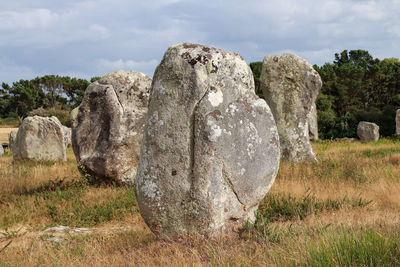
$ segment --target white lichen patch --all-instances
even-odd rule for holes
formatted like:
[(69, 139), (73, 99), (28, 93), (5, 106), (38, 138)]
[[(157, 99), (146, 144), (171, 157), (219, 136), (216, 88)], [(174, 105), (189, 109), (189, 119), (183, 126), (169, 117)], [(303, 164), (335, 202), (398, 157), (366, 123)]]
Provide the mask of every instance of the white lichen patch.
[(144, 179), (144, 183), (141, 188), (141, 190), (147, 198), (154, 199), (157, 195), (157, 186), (152, 180), (148, 179)]
[(215, 119), (213, 117), (209, 117), (207, 121), (207, 125), (210, 126), (210, 131), (211, 129), (209, 136), (209, 140), (213, 142), (215, 142), (220, 135), (221, 137), (222, 131), (222, 130), (216, 123)]
[(258, 131), (254, 124), (251, 122), (250, 121), (247, 127), (246, 128), (247, 133), (248, 131), (248, 136), (247, 140), (248, 144), (247, 149), (248, 155), (251, 159), (256, 151), (257, 144), (258, 145), (262, 143), (262, 138), (259, 136)]
[(214, 91), (210, 91), (208, 95), (208, 99), (212, 106), (215, 107), (222, 103), (223, 101), (223, 94), (221, 90), (218, 90)]
[(300, 137), (298, 133), (294, 130), (296, 129), (290, 128), (286, 128), (286, 135), (289, 139), (290, 140), (296, 140)]
[(231, 131), (227, 131), (226, 129), (223, 129), (223, 133), (228, 135), (232, 135)]
[(250, 158), (251, 160), (253, 157), (254, 152), (255, 154), (256, 149), (252, 143), (249, 143), (247, 147), (247, 151), (248, 155)]
[(226, 110), (227, 114), (229, 112), (231, 116), (234, 116), (235, 112), (238, 111), (238, 107), (233, 103), (231, 103)]
[(298, 124), (298, 128), (300, 129), (300, 134), (304, 137), (308, 136), (308, 129), (309, 129), (307, 121), (304, 123), (300, 121)]
[(257, 99), (256, 101), (252, 103), (252, 107), (256, 107), (254, 108), (258, 107), (266, 109), (269, 109), (269, 107), (266, 102), (265, 100), (261, 99)]

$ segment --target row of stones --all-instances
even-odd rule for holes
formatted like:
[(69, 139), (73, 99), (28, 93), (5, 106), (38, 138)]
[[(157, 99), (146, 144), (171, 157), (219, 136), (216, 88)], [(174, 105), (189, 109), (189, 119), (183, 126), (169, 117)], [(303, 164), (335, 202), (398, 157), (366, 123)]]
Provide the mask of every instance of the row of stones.
[[(81, 105), (72, 112), (72, 144), (77, 161), (84, 166), (87, 172), (97, 179), (112, 179), (121, 184), (134, 184), (141, 214), (153, 232), (166, 236), (178, 236), (195, 233), (208, 236), (240, 226), (245, 222), (254, 220), (258, 204), (269, 190), (278, 171), (280, 157), (292, 161), (316, 161), (309, 139), (309, 121), (316, 118), (315, 101), (322, 85), (319, 75), (306, 61), (292, 54), (266, 56), (263, 63), (261, 83), (267, 101), (258, 98), (255, 93), (253, 76), (247, 63), (237, 54), (201, 45), (184, 43), (169, 48), (155, 72), (153, 81), (142, 73), (118, 71), (107, 75), (87, 88)], [(61, 145), (65, 157), (65, 145), (61, 144), (64, 137), (52, 126), (41, 127), (25, 126), (25, 119), (18, 132), (14, 158), (18, 159), (19, 152), (30, 146), (44, 144), (36, 140), (23, 143), (20, 131), (34, 133), (46, 140), (46, 147)], [(40, 152), (41, 156), (52, 153)], [(45, 137), (49, 133), (58, 133)]]
[[(141, 214), (151, 229), (156, 233), (169, 236), (195, 233), (209, 235), (243, 225), (245, 221), (254, 221), (258, 205), (270, 188), (278, 171), (280, 156), (295, 161), (316, 159), (309, 142), (308, 118), (321, 86), (321, 81), (317, 73), (308, 63), (294, 55), (268, 56), (264, 59), (263, 78), (264, 94), (269, 96), (266, 103), (255, 94), (253, 75), (249, 67), (239, 55), (210, 47), (185, 43), (168, 49), (155, 72), (153, 81), (145, 75), (134, 72), (117, 72), (107, 75), (87, 88), (84, 98), (78, 109), (72, 112), (72, 146), (78, 162), (97, 179), (114, 179), (119, 183), (135, 184), (136, 195)], [(20, 142), (24, 132), (34, 132), (43, 138), (46, 133), (57, 132), (53, 126), (32, 127), (26, 119), (18, 131), (14, 159), (20, 146), (24, 148), (30, 146)], [(47, 146), (57, 146), (59, 142), (54, 134), (43, 139), (55, 139)]]

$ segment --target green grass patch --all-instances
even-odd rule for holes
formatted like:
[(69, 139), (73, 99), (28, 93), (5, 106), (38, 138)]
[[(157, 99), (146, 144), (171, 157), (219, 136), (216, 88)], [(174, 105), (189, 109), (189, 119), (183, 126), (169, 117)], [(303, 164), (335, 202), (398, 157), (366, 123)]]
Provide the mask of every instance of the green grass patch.
[(340, 159), (334, 159), (330, 158), (326, 159), (322, 159), (317, 163), (312, 165), (314, 175), (322, 181), (328, 181), (332, 182), (339, 181), (350, 181), (356, 184), (363, 184), (368, 182), (371, 179), (365, 175), (363, 170), (363, 166), (359, 164), (355, 164), (351, 161), (344, 157)]
[(364, 229), (358, 232), (350, 229), (342, 229), (338, 232), (334, 232), (330, 231), (326, 232), (315, 241), (309, 241), (307, 245), (309, 255), (305, 262), (307, 266), (322, 266), (327, 267), (332, 266), (400, 266), (400, 238), (399, 229), (389, 232), (381, 233), (373, 229)]
[[(274, 222), (282, 222), (298, 220), (303, 220), (308, 216), (312, 214), (317, 214), (326, 211), (336, 211), (345, 208), (352, 208), (365, 207), (371, 204), (372, 200), (366, 200), (361, 197), (351, 198), (345, 197), (341, 199), (333, 199), (319, 200), (308, 190), (303, 198), (297, 198), (290, 195), (282, 194), (268, 194), (259, 207), (257, 214), (256, 222), (252, 224), (248, 222), (241, 233), (241, 238), (265, 242), (280, 243), (284, 240), (298, 234), (290, 229), (282, 229), (274, 225), (270, 224)], [(329, 226), (328, 224), (323, 230)]]
[(361, 154), (366, 157), (370, 158), (385, 157), (389, 156), (393, 154), (400, 153), (400, 147), (393, 147), (391, 148), (380, 148), (372, 150), (369, 149), (360, 151)]
[(307, 216), (325, 211), (335, 211), (345, 207), (351, 207), (351, 208), (367, 206), (373, 202), (364, 199), (360, 197), (356, 198), (351, 198), (345, 197), (341, 199), (333, 199), (319, 200), (308, 190), (303, 198), (297, 198), (290, 195), (282, 194), (268, 194), (259, 207), (257, 216), (268, 219), (268, 222), (298, 220), (304, 220)]
[(122, 218), (124, 215), (138, 212), (135, 199), (134, 190), (130, 189), (121, 190), (116, 190), (112, 197), (98, 202), (89, 204), (80, 199), (74, 199), (70, 202), (70, 206), (68, 208), (58, 205), (61, 203), (47, 202), (46, 205), (48, 210), (48, 214), (52, 219), (52, 224), (57, 225), (67, 225), (73, 227), (91, 227), (109, 221)]
[[(123, 187), (116, 188), (111, 186), (89, 186), (87, 182), (83, 178), (65, 181), (61, 179), (46, 182), (33, 189), (23, 189), (18, 193), (1, 197), (0, 200), (1, 207), (4, 212), (0, 212), (0, 229), (6, 229), (13, 225), (21, 223), (32, 223), (37, 227), (37, 221), (46, 221), (46, 226), (63, 225), (67, 225), (73, 227), (92, 227), (108, 221), (119, 219), (128, 214), (132, 214), (138, 212), (133, 188)], [(102, 197), (103, 192), (111, 190), (106, 197)], [(88, 195), (94, 195), (88, 200)]]

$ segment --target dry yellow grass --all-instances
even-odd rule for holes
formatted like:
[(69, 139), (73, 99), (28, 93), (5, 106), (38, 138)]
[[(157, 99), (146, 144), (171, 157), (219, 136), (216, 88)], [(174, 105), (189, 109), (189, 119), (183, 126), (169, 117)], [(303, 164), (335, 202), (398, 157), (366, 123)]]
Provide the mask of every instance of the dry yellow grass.
[[(10, 245), (0, 253), (0, 266), (60, 265), (65, 266), (260, 266), (304, 265), (312, 259), (312, 245), (325, 244), (330, 236), (337, 237), (344, 231), (359, 236), (366, 229), (372, 229), (379, 237), (386, 238), (387, 244), (399, 237), (390, 235), (400, 232), (400, 142), (382, 141), (373, 144), (320, 142), (313, 145), (319, 159), (319, 164), (293, 164), (282, 161), (279, 173), (269, 195), (291, 196), (302, 205), (303, 198), (309, 194), (322, 203), (345, 199), (359, 199), (370, 204), (365, 205), (347, 204), (335, 209), (309, 212), (303, 219), (294, 217), (272, 221), (261, 229), (249, 229), (240, 234), (236, 234), (215, 240), (203, 240), (196, 237), (188, 238), (179, 242), (158, 240), (149, 230), (141, 218), (133, 202), (134, 209), (129, 209), (129, 198), (134, 198), (130, 189), (108, 186), (75, 186), (81, 179), (72, 152), (68, 150), (68, 161), (64, 163), (46, 164), (12, 164), (10, 156), (0, 157), (0, 233), (0, 250), (11, 241)], [(47, 227), (57, 225), (60, 221), (69, 223), (73, 226), (89, 226), (97, 231), (86, 235), (63, 235), (64, 243), (44, 241), (48, 236), (40, 232)], [(392, 248), (398, 256), (375, 265), (400, 265), (400, 246)], [(266, 200), (262, 205), (273, 205)]]
[(9, 137), (9, 133), (14, 130), (16, 130), (19, 128), (1, 128), (0, 126), (0, 143), (8, 143)]

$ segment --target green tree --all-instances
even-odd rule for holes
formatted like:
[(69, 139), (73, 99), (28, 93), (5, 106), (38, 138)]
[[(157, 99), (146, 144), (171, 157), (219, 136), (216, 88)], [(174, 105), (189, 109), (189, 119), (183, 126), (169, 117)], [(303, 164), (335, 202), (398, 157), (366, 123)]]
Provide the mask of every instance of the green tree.
[[(341, 137), (345, 136), (352, 137), (356, 137), (356, 128), (359, 121), (364, 120), (377, 123), (380, 127), (380, 131), (382, 135), (392, 135), (394, 132), (394, 118), (396, 108), (400, 107), (400, 65), (399, 60), (394, 58), (381, 60), (373, 58), (368, 51), (362, 50), (345, 50), (340, 53), (335, 54), (335, 60), (331, 63), (327, 63), (320, 67), (314, 66), (321, 76), (323, 83), (322, 91), (319, 101), (326, 102), (325, 96), (329, 96), (332, 104), (329, 119), (326, 116), (326, 110), (318, 110), (318, 115), (322, 116), (319, 120), (320, 135), (329, 138)], [(335, 119), (331, 120), (333, 115), (335, 115)]]
[(260, 79), (262, 68), (262, 66), (263, 62), (253, 62), (249, 64), (253, 74), (255, 85), (255, 89), (256, 93), (259, 97), (264, 98), (262, 90), (260, 88)]

